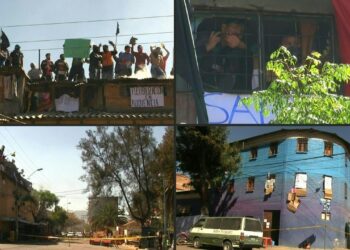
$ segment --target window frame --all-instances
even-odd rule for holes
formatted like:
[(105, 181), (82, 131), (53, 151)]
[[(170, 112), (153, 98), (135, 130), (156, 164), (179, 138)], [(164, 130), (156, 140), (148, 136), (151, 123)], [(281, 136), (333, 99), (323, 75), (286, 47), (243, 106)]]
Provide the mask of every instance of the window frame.
[(252, 161), (257, 159), (258, 155), (258, 148), (256, 147), (254, 147), (250, 149), (250, 159), (248, 160)]
[(270, 159), (272, 157), (276, 157), (278, 153), (278, 142), (272, 142), (271, 144), (270, 142), (269, 149), (269, 155)]
[[(328, 141), (324, 141), (324, 156), (331, 157), (333, 156), (334, 152), (334, 145), (333, 143)], [(326, 151), (330, 150), (329, 151), (329, 152)]]
[(248, 177), (246, 185), (246, 193), (250, 193), (254, 192), (255, 186), (255, 177), (253, 176), (249, 176), (251, 177)]
[[(308, 151), (308, 146), (309, 146), (308, 144), (309, 138), (305, 137), (299, 137), (298, 139), (297, 137), (296, 143), (297, 141), (296, 148), (296, 152), (299, 153), (307, 153)], [(305, 147), (301, 149), (301, 145), (305, 145), (302, 147)], [(305, 139), (306, 143), (305, 142), (301, 142), (299, 141), (304, 141)]]
[[(340, 62), (339, 47), (336, 41), (336, 24), (334, 16), (330, 14), (299, 13), (295, 13), (276, 11), (267, 11), (261, 12), (261, 11), (234, 9), (219, 9), (221, 8), (208, 9), (196, 7), (192, 9), (190, 17), (190, 24), (194, 41), (196, 41), (198, 24), (196, 19), (218, 17), (225, 17), (229, 16), (233, 18), (244, 18), (253, 17), (257, 19), (258, 25), (257, 29), (258, 65), (258, 75), (259, 81), (258, 88), (247, 91), (236, 91), (232, 94), (252, 94), (253, 91), (264, 90), (269, 86), (269, 82), (267, 82), (266, 67), (267, 62), (266, 58), (270, 56), (265, 52), (265, 37), (266, 37), (264, 29), (265, 26), (264, 21), (269, 18), (274, 17), (280, 17), (293, 19), (294, 22), (304, 19), (321, 20), (327, 20), (330, 24), (330, 31), (331, 61), (338, 63)], [(197, 49), (195, 44), (195, 50)]]

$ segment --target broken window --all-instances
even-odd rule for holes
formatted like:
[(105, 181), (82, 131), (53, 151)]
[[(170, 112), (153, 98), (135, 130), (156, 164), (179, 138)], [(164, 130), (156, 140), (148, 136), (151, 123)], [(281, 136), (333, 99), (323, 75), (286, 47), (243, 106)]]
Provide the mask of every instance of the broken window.
[(257, 148), (252, 148), (250, 151), (250, 160), (255, 160), (256, 159), (258, 155), (258, 151)]
[(324, 198), (327, 199), (332, 199), (332, 177), (328, 176), (324, 176)]
[(277, 155), (278, 151), (278, 143), (271, 143), (270, 146), (269, 152), (269, 156), (273, 156)]
[(298, 138), (297, 141), (297, 152), (307, 152), (308, 150), (308, 139), (306, 138)]
[(297, 193), (291, 192), (288, 193), (288, 199), (287, 197), (288, 202), (287, 209), (292, 212), (295, 213), (298, 208), (300, 204), (300, 200), (296, 194)]
[(269, 195), (274, 191), (275, 187), (275, 181), (276, 177), (275, 174), (271, 174), (270, 176), (270, 173), (267, 177), (265, 184), (265, 195)]
[(254, 191), (254, 187), (255, 177), (249, 177), (247, 183), (246, 193), (247, 192), (252, 192)]
[(306, 196), (307, 194), (307, 174), (305, 173), (296, 173), (295, 180), (295, 192), (297, 196)]
[(332, 156), (333, 154), (333, 143), (329, 142), (324, 142), (324, 155), (327, 156)]

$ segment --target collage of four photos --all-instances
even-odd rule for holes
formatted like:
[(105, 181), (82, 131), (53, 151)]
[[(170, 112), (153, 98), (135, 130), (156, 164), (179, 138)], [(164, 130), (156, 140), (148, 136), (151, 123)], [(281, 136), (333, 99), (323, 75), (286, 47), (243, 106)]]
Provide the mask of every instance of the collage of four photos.
[(125, 250), (150, 249), (154, 250), (235, 249), (350, 249), (350, 135), (350, 0), (74, 0), (49, 1), (0, 0), (1, 12), (0, 19), (0, 249), (40, 249), (44, 250), (113, 248)]

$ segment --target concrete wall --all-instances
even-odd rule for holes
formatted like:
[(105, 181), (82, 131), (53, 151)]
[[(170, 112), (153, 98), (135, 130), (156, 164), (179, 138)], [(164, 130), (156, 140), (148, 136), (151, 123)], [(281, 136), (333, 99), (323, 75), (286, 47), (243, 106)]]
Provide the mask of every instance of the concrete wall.
[[(16, 216), (15, 202), (14, 191), (16, 190), (16, 186), (14, 182), (7, 177), (4, 173), (0, 172), (0, 217), (4, 217), (15, 218)], [(32, 214), (31, 211), (33, 204), (30, 202), (24, 202), (24, 204), (20, 207), (19, 214), (19, 218), (25, 220), (29, 222), (34, 222), (34, 219)], [(29, 194), (28, 191), (19, 186), (18, 189), (21, 195), (25, 195)]]

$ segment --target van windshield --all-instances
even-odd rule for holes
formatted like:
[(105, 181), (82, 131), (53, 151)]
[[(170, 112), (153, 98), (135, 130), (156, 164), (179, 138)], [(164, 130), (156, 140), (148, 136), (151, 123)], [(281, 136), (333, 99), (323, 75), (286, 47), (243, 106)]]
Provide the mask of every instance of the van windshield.
[(241, 222), (242, 218), (224, 218), (226, 219), (222, 219), (221, 225), (221, 229), (224, 230), (240, 230), (241, 226)]
[(262, 230), (261, 226), (260, 221), (256, 220), (246, 219), (245, 224), (245, 231), (251, 231), (258, 232)]

